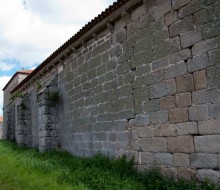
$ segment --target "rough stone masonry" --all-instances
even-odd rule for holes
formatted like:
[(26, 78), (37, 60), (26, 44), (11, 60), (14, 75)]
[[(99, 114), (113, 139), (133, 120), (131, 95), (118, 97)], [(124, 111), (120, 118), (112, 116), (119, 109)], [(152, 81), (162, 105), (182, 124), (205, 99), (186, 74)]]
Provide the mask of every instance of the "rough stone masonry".
[[(64, 51), (48, 62), (46, 66), (38, 70), (13, 92), (21, 91), (23, 95), (14, 99), (10, 104), (4, 107), (4, 139), (15, 139), (17, 143), (28, 146), (37, 147), (42, 151), (53, 148), (65, 149), (75, 155), (84, 156), (92, 156), (98, 152), (102, 153), (111, 157), (116, 157), (126, 154), (129, 158), (134, 157), (136, 166), (141, 170), (157, 166), (163, 174), (189, 179), (196, 177), (202, 181), (209, 179), (215, 183), (219, 182), (220, 176), (220, 47), (220, 0), (131, 0), (129, 1), (117, 1), (123, 4), (81, 36), (71, 45), (71, 52)], [(50, 98), (59, 93), (59, 99)]]

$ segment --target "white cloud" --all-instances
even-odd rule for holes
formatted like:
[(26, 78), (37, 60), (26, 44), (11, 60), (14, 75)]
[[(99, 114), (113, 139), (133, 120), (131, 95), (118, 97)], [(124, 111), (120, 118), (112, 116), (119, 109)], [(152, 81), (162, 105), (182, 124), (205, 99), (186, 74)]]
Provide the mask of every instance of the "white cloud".
[[(45, 59), (61, 45), (78, 31), (81, 27), (100, 13), (110, 4), (114, 3), (114, 0), (59, 0), (48, 0), (44, 1), (34, 0), (2, 0), (0, 8), (0, 83), (0, 88), (2, 89), (9, 80), (10, 76), (3, 76), (5, 71), (9, 71), (16, 68), (34, 68)], [(1, 90), (0, 92), (0, 109), (3, 107), (3, 95)], [(2, 110), (0, 110), (0, 116), (2, 114)]]
[[(114, 0), (79, 0), (49, 0), (45, 1), (27, 0), (25, 1), (26, 7), (23, 0), (11, 0), (9, 1), (2, 1), (0, 8), (0, 61), (10, 58), (15, 59), (20, 64), (19, 67), (31, 67), (36, 66), (36, 63), (40, 63), (81, 28), (86, 22), (90, 20), (106, 8)], [(4, 66), (5, 70), (11, 67), (5, 67)]]
[(2, 61), (0, 61), (0, 71), (9, 71), (16, 67), (16, 65), (14, 64), (10, 64), (6, 62)]
[(94, 17), (99, 13), (104, 10), (109, 3), (113, 2), (114, 1), (96, 0), (79, 0), (81, 1), (73, 0), (52, 0), (42, 1), (30, 0), (26, 0), (26, 6), (28, 10), (30, 10), (36, 14), (40, 15), (40, 17), (44, 20), (55, 23), (62, 23), (60, 22), (67, 24), (67, 23), (72, 24), (73, 22), (76, 23), (82, 23)]
[(12, 77), (8, 76), (3, 76), (1, 77), (0, 78), (0, 115), (2, 115), (3, 101), (3, 91), (2, 90), (7, 83), (10, 79)]

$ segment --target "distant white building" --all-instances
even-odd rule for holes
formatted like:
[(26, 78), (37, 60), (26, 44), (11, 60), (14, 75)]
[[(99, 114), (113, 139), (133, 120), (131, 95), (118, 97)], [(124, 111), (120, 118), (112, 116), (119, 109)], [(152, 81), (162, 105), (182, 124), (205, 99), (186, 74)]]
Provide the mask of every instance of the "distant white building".
[(4, 105), (3, 109), (9, 104), (11, 96), (11, 90), (14, 88), (24, 79), (33, 71), (31, 70), (19, 70), (21, 71), (17, 71), (10, 80), (5, 86), (3, 90), (4, 92), (4, 102), (3, 106)]

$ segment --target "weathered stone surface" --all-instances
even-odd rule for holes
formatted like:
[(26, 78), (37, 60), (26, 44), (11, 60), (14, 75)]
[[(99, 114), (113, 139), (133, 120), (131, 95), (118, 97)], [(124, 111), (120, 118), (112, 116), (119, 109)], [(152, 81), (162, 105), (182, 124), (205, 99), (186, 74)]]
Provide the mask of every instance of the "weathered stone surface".
[(203, 5), (203, 1), (197, 0), (193, 0), (195, 1), (192, 1), (185, 6), (180, 9), (179, 12), (178, 16), (181, 18), (183, 18), (189, 15), (191, 15), (191, 14), (196, 12), (203, 8), (204, 4)]
[(215, 65), (217, 66), (210, 67), (207, 69), (208, 81), (208, 85), (211, 87), (215, 87), (219, 85), (220, 83), (220, 65)]
[(207, 79), (206, 70), (200, 70), (202, 71), (198, 71), (193, 73), (194, 84), (195, 86), (195, 90), (199, 90), (202, 89), (207, 88)]
[(142, 152), (139, 153), (141, 154), (140, 157), (139, 164), (152, 164), (154, 161), (154, 153)]
[(208, 135), (206, 136), (195, 136), (194, 138), (195, 148), (196, 152), (201, 153), (220, 153), (220, 136), (218, 135)]
[(138, 76), (144, 75), (150, 73), (151, 69), (150, 64), (145, 64), (147, 65), (143, 65), (136, 67), (136, 73), (134, 73)]
[(196, 172), (197, 171), (189, 168), (178, 168), (177, 171), (177, 176), (178, 178), (182, 178), (187, 180), (191, 180), (195, 179)]
[(147, 12), (146, 8), (147, 7), (143, 5), (141, 6), (140, 6), (136, 9), (131, 12), (131, 18), (133, 21), (139, 18)]
[(133, 140), (131, 141), (130, 142), (130, 146), (133, 151), (139, 151), (140, 149), (140, 145), (141, 145), (139, 140)]
[(193, 58), (193, 59), (188, 60), (187, 65), (188, 63), (188, 69), (190, 73), (193, 72), (207, 68), (209, 66), (208, 59), (208, 55), (206, 54), (202, 54), (202, 55), (194, 57)]
[(177, 20), (177, 11), (172, 11), (174, 12), (168, 12), (168, 13), (164, 15), (165, 23), (167, 25), (169, 25), (173, 23)]
[(190, 106), (192, 105), (191, 94), (190, 92), (187, 92), (185, 93), (176, 94), (175, 96), (176, 100), (176, 104), (177, 108), (181, 108)]
[(172, 6), (173, 10), (174, 10), (178, 9), (182, 7), (190, 2), (190, 0), (172, 0)]
[(197, 56), (214, 49), (217, 48), (217, 44), (215, 40), (213, 39), (209, 39), (205, 41), (203, 41), (194, 45), (192, 49), (192, 52), (193, 56)]
[(164, 97), (160, 98), (160, 109), (163, 110), (171, 109), (175, 107), (175, 97), (173, 96), (166, 96), (168, 97)]
[(193, 76), (189, 74), (190, 75), (184, 75), (176, 78), (177, 92), (182, 92), (193, 91), (194, 89), (194, 87)]
[(134, 63), (136, 67), (150, 62), (153, 60), (153, 55), (152, 50), (149, 49), (147, 50), (134, 55), (134, 59), (135, 61)]
[(154, 12), (155, 19), (157, 19), (164, 15), (165, 13), (170, 12), (172, 8), (171, 9), (171, 4), (170, 0), (157, 0), (155, 1), (156, 3), (156, 8), (155, 8), (156, 10)]
[(153, 61), (152, 64), (152, 70), (154, 71), (162, 69), (168, 66), (169, 62), (168, 64), (168, 58), (166, 57), (158, 60)]
[(209, 7), (208, 7), (204, 9), (201, 9), (203, 10), (197, 12), (193, 15), (194, 19), (194, 23), (196, 26), (200, 26), (213, 20), (214, 18), (213, 9)]
[(177, 153), (176, 152), (173, 156), (174, 161), (174, 165), (180, 167), (188, 167), (190, 164), (189, 158), (189, 154)]
[(162, 125), (157, 125), (155, 126), (155, 130), (154, 135), (160, 137), (166, 137), (173, 136), (177, 136), (177, 134), (176, 125), (174, 124), (166, 124)]
[(191, 166), (198, 168), (203, 168), (212, 169), (217, 168), (218, 164), (217, 159), (217, 154), (211, 154), (199, 153), (195, 153), (190, 155), (190, 160)]
[(218, 154), (218, 169), (220, 166), (220, 154)]
[(199, 134), (204, 135), (209, 135), (220, 134), (220, 120), (218, 119), (214, 120), (200, 121), (199, 120), (198, 125)]
[(220, 27), (220, 23), (218, 19), (215, 20), (204, 25), (202, 31), (203, 39), (209, 39), (219, 36), (220, 32), (219, 25)]
[(154, 124), (163, 124), (168, 122), (168, 112), (165, 110), (161, 110), (159, 111), (150, 113), (151, 123)]
[(146, 113), (154, 112), (159, 111), (160, 108), (159, 101), (158, 99), (152, 99), (154, 100), (150, 100), (144, 103), (143, 109), (145, 112)]
[(213, 104), (209, 104), (208, 108), (209, 106), (209, 113), (211, 118), (214, 119), (219, 119), (220, 117), (220, 103), (217, 103)]
[(165, 79), (169, 79), (181, 76), (182, 75), (184, 75), (188, 73), (187, 68), (187, 66), (185, 62), (180, 62), (165, 69)]
[(181, 34), (185, 32), (193, 29), (193, 21), (191, 16), (187, 17), (181, 20), (175, 22), (171, 25), (169, 27), (170, 36), (173, 37), (174, 37)]
[(133, 128), (130, 132), (130, 139), (131, 137), (130, 141), (138, 140), (139, 139), (137, 133), (137, 129)]
[(218, 89), (214, 88), (212, 88), (212, 89), (195, 91), (195, 92), (192, 93), (192, 98), (193, 104), (197, 104), (196, 105), (200, 104), (211, 103), (220, 102), (220, 93)]
[(202, 169), (198, 170), (196, 175), (199, 180), (204, 182), (208, 180), (209, 180), (213, 183), (216, 183), (216, 185), (219, 181), (220, 176), (220, 172), (218, 171), (213, 170), (209, 169)]
[(148, 74), (143, 77), (143, 82), (145, 85), (149, 85), (157, 83), (162, 81), (163, 79), (164, 81), (164, 72), (163, 70), (159, 70), (159, 71), (152, 72)]
[(116, 42), (120, 42), (119, 43), (124, 41), (126, 39), (127, 33), (125, 28), (121, 28), (121, 29), (117, 31), (116, 36)]
[(135, 164), (135, 168), (136, 167), (138, 172), (142, 173), (146, 171), (147, 170), (153, 169), (152, 168), (152, 164), (147, 164), (145, 165), (138, 165), (136, 166)]
[[(210, 50), (208, 54), (209, 56), (209, 64), (212, 65), (217, 65), (219, 63), (220, 59), (220, 49), (218, 48), (219, 49), (215, 49), (211, 51)], [(218, 42), (215, 43), (218, 44)]]
[(157, 98), (173, 94), (176, 92), (176, 84), (174, 79), (170, 79), (172, 80), (167, 80), (163, 82), (158, 83), (153, 85), (150, 85), (149, 89), (150, 93), (150, 98)]
[(158, 59), (166, 56), (177, 52), (180, 48), (179, 46), (180, 42), (179, 41), (179, 37), (176, 37), (172, 39), (168, 39), (161, 43), (154, 46), (153, 49), (154, 54), (156, 59)]
[(193, 31), (189, 31), (180, 35), (181, 45), (181, 46), (183, 49), (191, 46), (201, 41), (202, 41), (202, 36), (201, 32), (196, 30), (191, 30)]
[[(153, 14), (146, 14), (140, 17), (140, 27), (143, 28), (147, 26), (148, 26), (155, 21), (152, 15)], [(154, 0), (150, 0), (152, 1)]]
[(168, 140), (168, 150), (173, 153), (193, 153), (194, 151), (194, 146), (193, 137), (191, 136), (180, 136), (176, 137), (169, 137)]
[(170, 123), (174, 123), (187, 122), (188, 120), (188, 115), (187, 108), (177, 108), (173, 109), (170, 109), (169, 112), (169, 119)]
[[(160, 30), (156, 32), (155, 31), (154, 38), (155, 44), (159, 44), (163, 42), (164, 42), (164, 41), (169, 39), (169, 34), (167, 30)], [(162, 65), (161, 62), (160, 65)], [(165, 66), (164, 63), (163, 65)]]
[(208, 107), (205, 103), (204, 105), (194, 106), (190, 107), (188, 111), (189, 113), (189, 118), (191, 121), (195, 121), (208, 120), (209, 118)]
[(154, 126), (150, 125), (150, 126), (141, 127), (137, 128), (137, 133), (138, 137), (143, 138), (150, 137), (154, 137)]
[(167, 139), (162, 137), (157, 137), (159, 138), (150, 138), (140, 139), (140, 145), (143, 151), (156, 152), (167, 152)]
[(138, 88), (134, 90), (134, 100), (135, 104), (136, 104), (140, 102), (142, 103), (143, 102), (148, 100), (149, 99), (149, 95), (148, 88), (146, 87), (142, 87)]
[[(143, 38), (143, 39), (139, 41), (134, 44), (134, 53), (136, 54), (147, 50), (148, 51), (150, 52), (150, 48), (155, 44), (154, 40), (151, 36), (151, 39), (150, 37), (147, 37)], [(150, 58), (150, 60), (148, 62), (152, 60)], [(142, 65), (144, 63), (143, 61)], [(147, 54), (146, 52), (145, 54)]]
[[(220, 3), (218, 1), (214, 3), (213, 6), (214, 10), (214, 14), (216, 18), (220, 18), (220, 12), (219, 14), (220, 7)], [(214, 2), (209, 2), (212, 3)]]
[(165, 165), (172, 166), (173, 164), (173, 158), (172, 154), (168, 153), (156, 153), (154, 156), (154, 157), (156, 164), (161, 165)]
[(177, 172), (176, 168), (167, 166), (162, 166), (162, 165), (158, 167), (159, 171), (162, 175), (174, 178), (176, 178)]
[(129, 125), (133, 127), (143, 127), (149, 124), (150, 124), (150, 117), (149, 115), (139, 114), (141, 115), (136, 115), (135, 119), (132, 119), (129, 121)]
[(183, 50), (177, 52), (177, 53), (169, 55), (169, 63), (172, 65), (178, 63), (183, 62), (187, 60), (192, 57), (190, 49), (185, 49)]
[(177, 134), (181, 136), (182, 135), (187, 135), (198, 134), (198, 132), (197, 123), (195, 122), (187, 122), (183, 123), (178, 123), (176, 127), (177, 127)]

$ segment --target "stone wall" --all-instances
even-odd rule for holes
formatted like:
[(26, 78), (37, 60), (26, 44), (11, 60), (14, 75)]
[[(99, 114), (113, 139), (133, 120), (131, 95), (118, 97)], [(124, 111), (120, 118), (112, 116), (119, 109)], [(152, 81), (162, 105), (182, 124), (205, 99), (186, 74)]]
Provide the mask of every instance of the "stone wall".
[(58, 100), (56, 95), (56, 97), (51, 94), (55, 94), (58, 92), (57, 83), (57, 77), (54, 78), (53, 81), (46, 85), (46, 88), (43, 88), (38, 94), (37, 100), (38, 104), (38, 113), (39, 141), (39, 150), (42, 151), (53, 149), (57, 149), (60, 145), (60, 143), (59, 134), (60, 134), (59, 130), (58, 117), (57, 119), (58, 113), (58, 107), (57, 102)]
[(27, 146), (32, 146), (32, 130), (31, 132), (32, 125), (31, 118), (30, 105), (31, 107), (30, 101), (30, 97), (27, 95), (25, 95), (16, 107), (17, 111), (17, 121), (15, 133), (16, 142), (20, 145)]
[(8, 106), (4, 108), (3, 117), (3, 139), (5, 139), (13, 141), (15, 140), (15, 122), (16, 118), (14, 117), (16, 117), (15, 112), (15, 104), (13, 102), (8, 105)]
[[(0, 121), (0, 139), (3, 139), (3, 121)], [(3, 120), (3, 119), (2, 118), (2, 120)]]
[[(108, 23), (88, 40), (83, 42), (70, 54), (60, 57), (59, 62), (53, 69), (49, 69), (38, 78), (43, 88), (38, 92), (31, 86), (23, 91), (31, 96), (30, 101), (32, 136), (35, 146), (42, 150), (59, 147), (79, 156), (91, 156), (98, 152), (102, 153), (111, 157), (115, 157), (125, 154), (130, 158), (134, 156), (136, 165), (141, 170), (156, 166), (164, 173), (189, 179), (195, 177), (202, 181), (207, 178), (217, 183), (220, 176), (220, 93), (219, 89), (220, 79), (220, 19), (220, 4), (218, 0), (168, 0), (136, 1), (132, 0), (125, 4), (122, 14), (117, 12), (114, 20)], [(59, 99), (54, 102), (48, 99), (49, 91), (59, 91)]]

